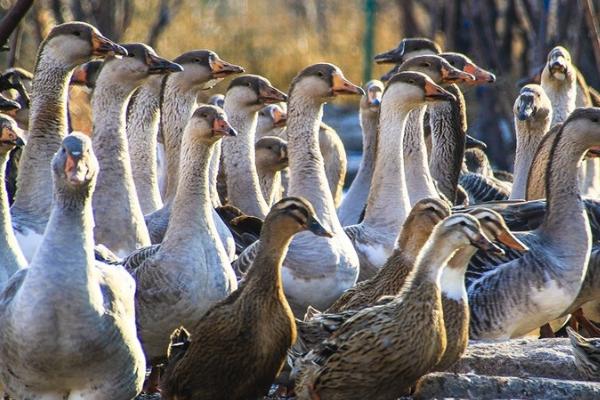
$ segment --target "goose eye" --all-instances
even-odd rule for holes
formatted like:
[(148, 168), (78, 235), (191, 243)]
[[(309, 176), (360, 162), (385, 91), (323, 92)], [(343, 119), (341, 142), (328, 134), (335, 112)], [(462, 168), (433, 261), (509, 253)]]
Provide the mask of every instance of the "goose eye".
[(201, 116), (203, 118), (208, 118), (208, 114), (204, 113), (202, 113)]
[(425, 62), (421, 64), (421, 66), (426, 67), (430, 67), (431, 64), (429, 62)]
[(413, 79), (409, 79), (407, 82), (410, 84), (415, 84), (415, 81)]
[(79, 37), (80, 35), (81, 37), (81, 32), (79, 31), (74, 31), (73, 34), (74, 35)]
[(317, 74), (319, 77), (324, 77), (324, 75), (322, 71), (318, 71)]
[(133, 58), (135, 57), (135, 54), (131, 52), (129, 52), (128, 55), (128, 57)]
[(198, 63), (199, 63), (202, 61), (198, 58), (194, 58), (193, 62)]
[(249, 82), (247, 82), (246, 85), (247, 87), (251, 87), (251, 83)]
[(259, 111), (259, 115), (261, 116), (265, 116), (265, 113), (261, 111), (260, 113)]
[(592, 122), (596, 123), (600, 122), (599, 121), (598, 117), (594, 117), (593, 119), (592, 117)]
[(466, 226), (467, 224), (463, 221), (461, 221), (460, 224), (462, 226)]

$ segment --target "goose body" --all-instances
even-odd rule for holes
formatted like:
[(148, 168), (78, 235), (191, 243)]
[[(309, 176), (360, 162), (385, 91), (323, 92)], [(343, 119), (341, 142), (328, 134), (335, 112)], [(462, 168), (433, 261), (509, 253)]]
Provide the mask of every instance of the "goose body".
[(325, 172), (330, 190), (332, 194), (336, 209), (342, 201), (343, 187), (345, 181), (347, 166), (347, 158), (343, 143), (336, 131), (333, 128), (322, 122), (319, 129), (319, 147), (322, 155), (325, 168)]
[(54, 201), (42, 244), (27, 269), (22, 270), (13, 276), (0, 296), (0, 320), (3, 328), (0, 333), (0, 378), (8, 395), (16, 399), (131, 399), (141, 391), (145, 373), (145, 359), (136, 335), (134, 309), (135, 284), (126, 271), (117, 266), (97, 266), (94, 262), (93, 220), (91, 199), (98, 167), (89, 138), (81, 134), (76, 133), (66, 137), (52, 164), (54, 179)]

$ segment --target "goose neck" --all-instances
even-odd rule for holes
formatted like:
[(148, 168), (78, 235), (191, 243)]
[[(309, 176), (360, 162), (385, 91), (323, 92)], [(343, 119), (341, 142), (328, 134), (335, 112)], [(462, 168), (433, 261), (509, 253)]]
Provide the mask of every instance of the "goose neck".
[(576, 107), (577, 87), (575, 80), (571, 80), (567, 78), (565, 81), (559, 83), (551, 80), (542, 79), (542, 86), (548, 97), (553, 108), (551, 127), (561, 123), (563, 123)]
[(548, 130), (550, 126), (550, 120), (545, 120), (544, 122), (522, 121), (515, 117), (516, 137), (516, 148), (514, 166), (514, 176), (510, 199), (525, 199), (527, 190), (527, 182), (530, 169), (537, 150), (545, 134)]

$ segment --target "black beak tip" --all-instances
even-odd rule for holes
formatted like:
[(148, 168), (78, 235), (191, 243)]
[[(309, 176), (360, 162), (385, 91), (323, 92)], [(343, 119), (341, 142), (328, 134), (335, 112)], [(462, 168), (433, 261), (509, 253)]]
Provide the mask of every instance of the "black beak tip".
[(235, 129), (231, 128), (230, 128), (228, 132), (228, 134), (230, 137), (234, 137), (238, 136), (237, 131)]
[(16, 146), (19, 147), (24, 147), (26, 144), (25, 140), (23, 138), (19, 137), (16, 141)]

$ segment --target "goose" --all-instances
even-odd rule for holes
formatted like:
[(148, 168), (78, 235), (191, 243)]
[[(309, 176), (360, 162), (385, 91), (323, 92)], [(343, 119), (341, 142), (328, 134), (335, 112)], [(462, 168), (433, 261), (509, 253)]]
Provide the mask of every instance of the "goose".
[(182, 70), (180, 66), (156, 55), (153, 49), (143, 44), (136, 43), (124, 45), (129, 57), (121, 58), (109, 57), (105, 61), (97, 77), (92, 102), (94, 128), (92, 133), (94, 150), (100, 164), (97, 187), (93, 200), (94, 218), (95, 222), (94, 233), (95, 240), (105, 245), (119, 256), (124, 257), (136, 249), (150, 245), (150, 238), (144, 221), (144, 217), (139, 203), (133, 178), (125, 129), (127, 104), (134, 90), (139, 86), (151, 75), (159, 75)]
[[(165, 235), (173, 202), (176, 192), (178, 181), (180, 151), (182, 134), (186, 124), (196, 107), (198, 94), (203, 90), (209, 89), (228, 76), (244, 72), (243, 68), (220, 59), (216, 53), (208, 50), (194, 50), (182, 54), (173, 60), (184, 68), (183, 72), (169, 75), (164, 78), (161, 93), (161, 117), (159, 129), (164, 141), (167, 175), (167, 185), (162, 208), (144, 217), (153, 244), (160, 243)], [(235, 245), (228, 229), (215, 212), (214, 217), (219, 234), (230, 257), (235, 257)]]
[(552, 118), (552, 103), (541, 86), (533, 84), (529, 84), (522, 88), (519, 95), (515, 101), (513, 109), (517, 140), (514, 165), (514, 179), (509, 199), (525, 199), (527, 192), (527, 180), (529, 172), (535, 153), (541, 142), (544, 136), (549, 129)]
[(362, 156), (358, 171), (339, 207), (337, 214), (342, 226), (346, 226), (356, 224), (360, 222), (360, 217), (366, 205), (374, 169), (377, 149), (378, 134), (379, 112), (384, 85), (381, 81), (375, 80), (371, 80), (366, 84), (364, 88), (366, 95), (361, 98), (359, 113), (359, 119), (362, 131)]
[(471, 284), (468, 289), (471, 316), (470, 337), (478, 339), (506, 339), (521, 336), (560, 316), (575, 300), (584, 279), (590, 254), (591, 242), (589, 224), (578, 187), (577, 165), (588, 148), (600, 144), (600, 108), (576, 109), (564, 123), (553, 140), (546, 177), (547, 211), (542, 223), (535, 231), (516, 234), (531, 250), (521, 257), (496, 266)]
[(573, 349), (573, 353), (575, 360), (575, 364), (578, 370), (586, 377), (590, 380), (596, 381), (600, 380), (600, 342), (598, 338), (585, 338), (570, 327), (567, 327), (566, 330)]
[(293, 315), (285, 297), (282, 286), (281, 267), (290, 241), (297, 232), (308, 231), (318, 236), (331, 237), (330, 233), (318, 222), (313, 208), (306, 200), (291, 197), (277, 202), (266, 217), (261, 235), (261, 247), (241, 287), (227, 298), (210, 309), (196, 325), (190, 328), (190, 338), (186, 349), (182, 351), (176, 347), (171, 347), (169, 364), (163, 377), (162, 394), (165, 399), (214, 400), (259, 398), (266, 395), (273, 381), (285, 362), (287, 349), (295, 342), (296, 332)]
[(17, 125), (16, 121), (7, 115), (0, 114), (0, 219), (1, 223), (0, 228), (0, 292), (6, 282), (13, 274), (27, 266), (27, 262), (17, 242), (12, 226), (8, 199), (8, 195), (5, 184), (5, 174), (10, 152), (17, 146), (24, 146), (24, 142), (22, 136), (22, 131)]
[(54, 200), (42, 243), (27, 269), (20, 270), (8, 282), (0, 297), (0, 379), (8, 395), (16, 399), (132, 399), (141, 391), (145, 373), (145, 360), (140, 343), (136, 336), (134, 306), (135, 285), (132, 278), (120, 266), (98, 266), (94, 260), (92, 196), (99, 165), (94, 155), (90, 139), (82, 133), (74, 133), (65, 137), (51, 164), (54, 186)]
[[(392, 399), (407, 393), (420, 377), (436, 366), (446, 349), (446, 339), (441, 302), (440, 277), (443, 268), (456, 251), (466, 246), (472, 245), (485, 250), (494, 248), (493, 244), (485, 237), (477, 220), (469, 215), (455, 215), (447, 218), (436, 226), (417, 258), (415, 267), (401, 293), (387, 304), (376, 306), (362, 310), (340, 327), (332, 336), (295, 363), (295, 373), (296, 379), (295, 390), (299, 399), (349, 399), (365, 398)], [(385, 92), (382, 112), (385, 108)]]
[(225, 249), (216, 230), (208, 185), (210, 159), (214, 148), (222, 137), (236, 135), (228, 122), (224, 112), (218, 107), (206, 105), (196, 108), (183, 132), (179, 180), (167, 231), (161, 244), (141, 249), (127, 257), (123, 265), (134, 277), (137, 286), (135, 307), (139, 337), (150, 365), (157, 365), (165, 360), (171, 333), (181, 326), (192, 327), (212, 305), (226, 297), (237, 288), (237, 282)]
[(88, 24), (80, 22), (70, 22), (54, 27), (39, 47), (32, 86), (29, 132), (28, 142), (24, 149), (20, 162), (18, 181), (18, 189), (11, 211), (12, 222), (18, 242), (26, 258), (30, 261), (41, 241), (44, 229), (49, 217), (52, 198), (52, 181), (49, 167), (54, 153), (59, 149), (62, 138), (67, 134), (66, 106), (68, 91), (68, 84), (71, 73), (76, 66), (88, 61), (95, 56), (104, 56), (108, 54), (127, 55), (126, 50), (103, 36), (97, 29)]
[(409, 196), (404, 178), (405, 172), (402, 152), (404, 131), (409, 112), (429, 102), (452, 100), (454, 97), (436, 84), (427, 76), (419, 72), (402, 72), (394, 76), (389, 82), (383, 94), (380, 114), (379, 139), (375, 169), (363, 221), (359, 224), (343, 228), (357, 251), (360, 262), (360, 281), (372, 276), (391, 254), (402, 225), (410, 210)]
[(264, 136), (255, 143), (256, 167), (263, 197), (269, 206), (281, 199), (282, 189), (280, 172), (288, 166), (287, 142), (279, 137), (271, 136)]
[[(342, 94), (364, 95), (363, 89), (348, 81), (338, 67), (327, 63), (318, 63), (305, 68), (293, 80), (289, 90), (287, 132), (289, 156), (290, 180), (289, 195), (306, 198), (315, 208), (317, 217), (334, 236), (333, 238), (316, 238), (300, 233), (293, 239), (282, 268), (282, 274), (285, 294), (296, 317), (303, 315), (307, 307), (311, 305), (319, 309), (326, 309), (342, 292), (355, 284), (358, 273), (359, 261), (352, 244), (339, 223), (333, 203), (333, 199), (326, 180), (323, 161), (318, 142), (318, 131), (323, 109), (323, 103)], [(237, 269), (244, 271), (255, 256), (260, 240), (246, 249), (235, 262)]]
[(286, 140), (285, 132), (285, 128), (287, 120), (287, 113), (280, 104), (269, 104), (261, 109), (258, 113), (257, 121), (256, 134), (255, 140), (257, 141), (266, 136), (275, 136)]
[(224, 142), (222, 146), (223, 170), (226, 177), (228, 203), (240, 209), (243, 213), (260, 218), (264, 218), (268, 211), (268, 206), (262, 195), (256, 171), (254, 148), (257, 119), (258, 113), (264, 104), (275, 103), (287, 100), (287, 95), (272, 86), (268, 79), (255, 75), (245, 75), (232, 80), (225, 96), (224, 109), (231, 121), (232, 125), (240, 135), (236, 143)]
[[(126, 128), (132, 175), (141, 209), (144, 215), (148, 214), (157, 210), (163, 206), (158, 182), (157, 161), (157, 142), (160, 114), (160, 91), (164, 74), (156, 74), (150, 76), (134, 93), (128, 104)], [(168, 72), (181, 72), (183, 68), (174, 63)]]

